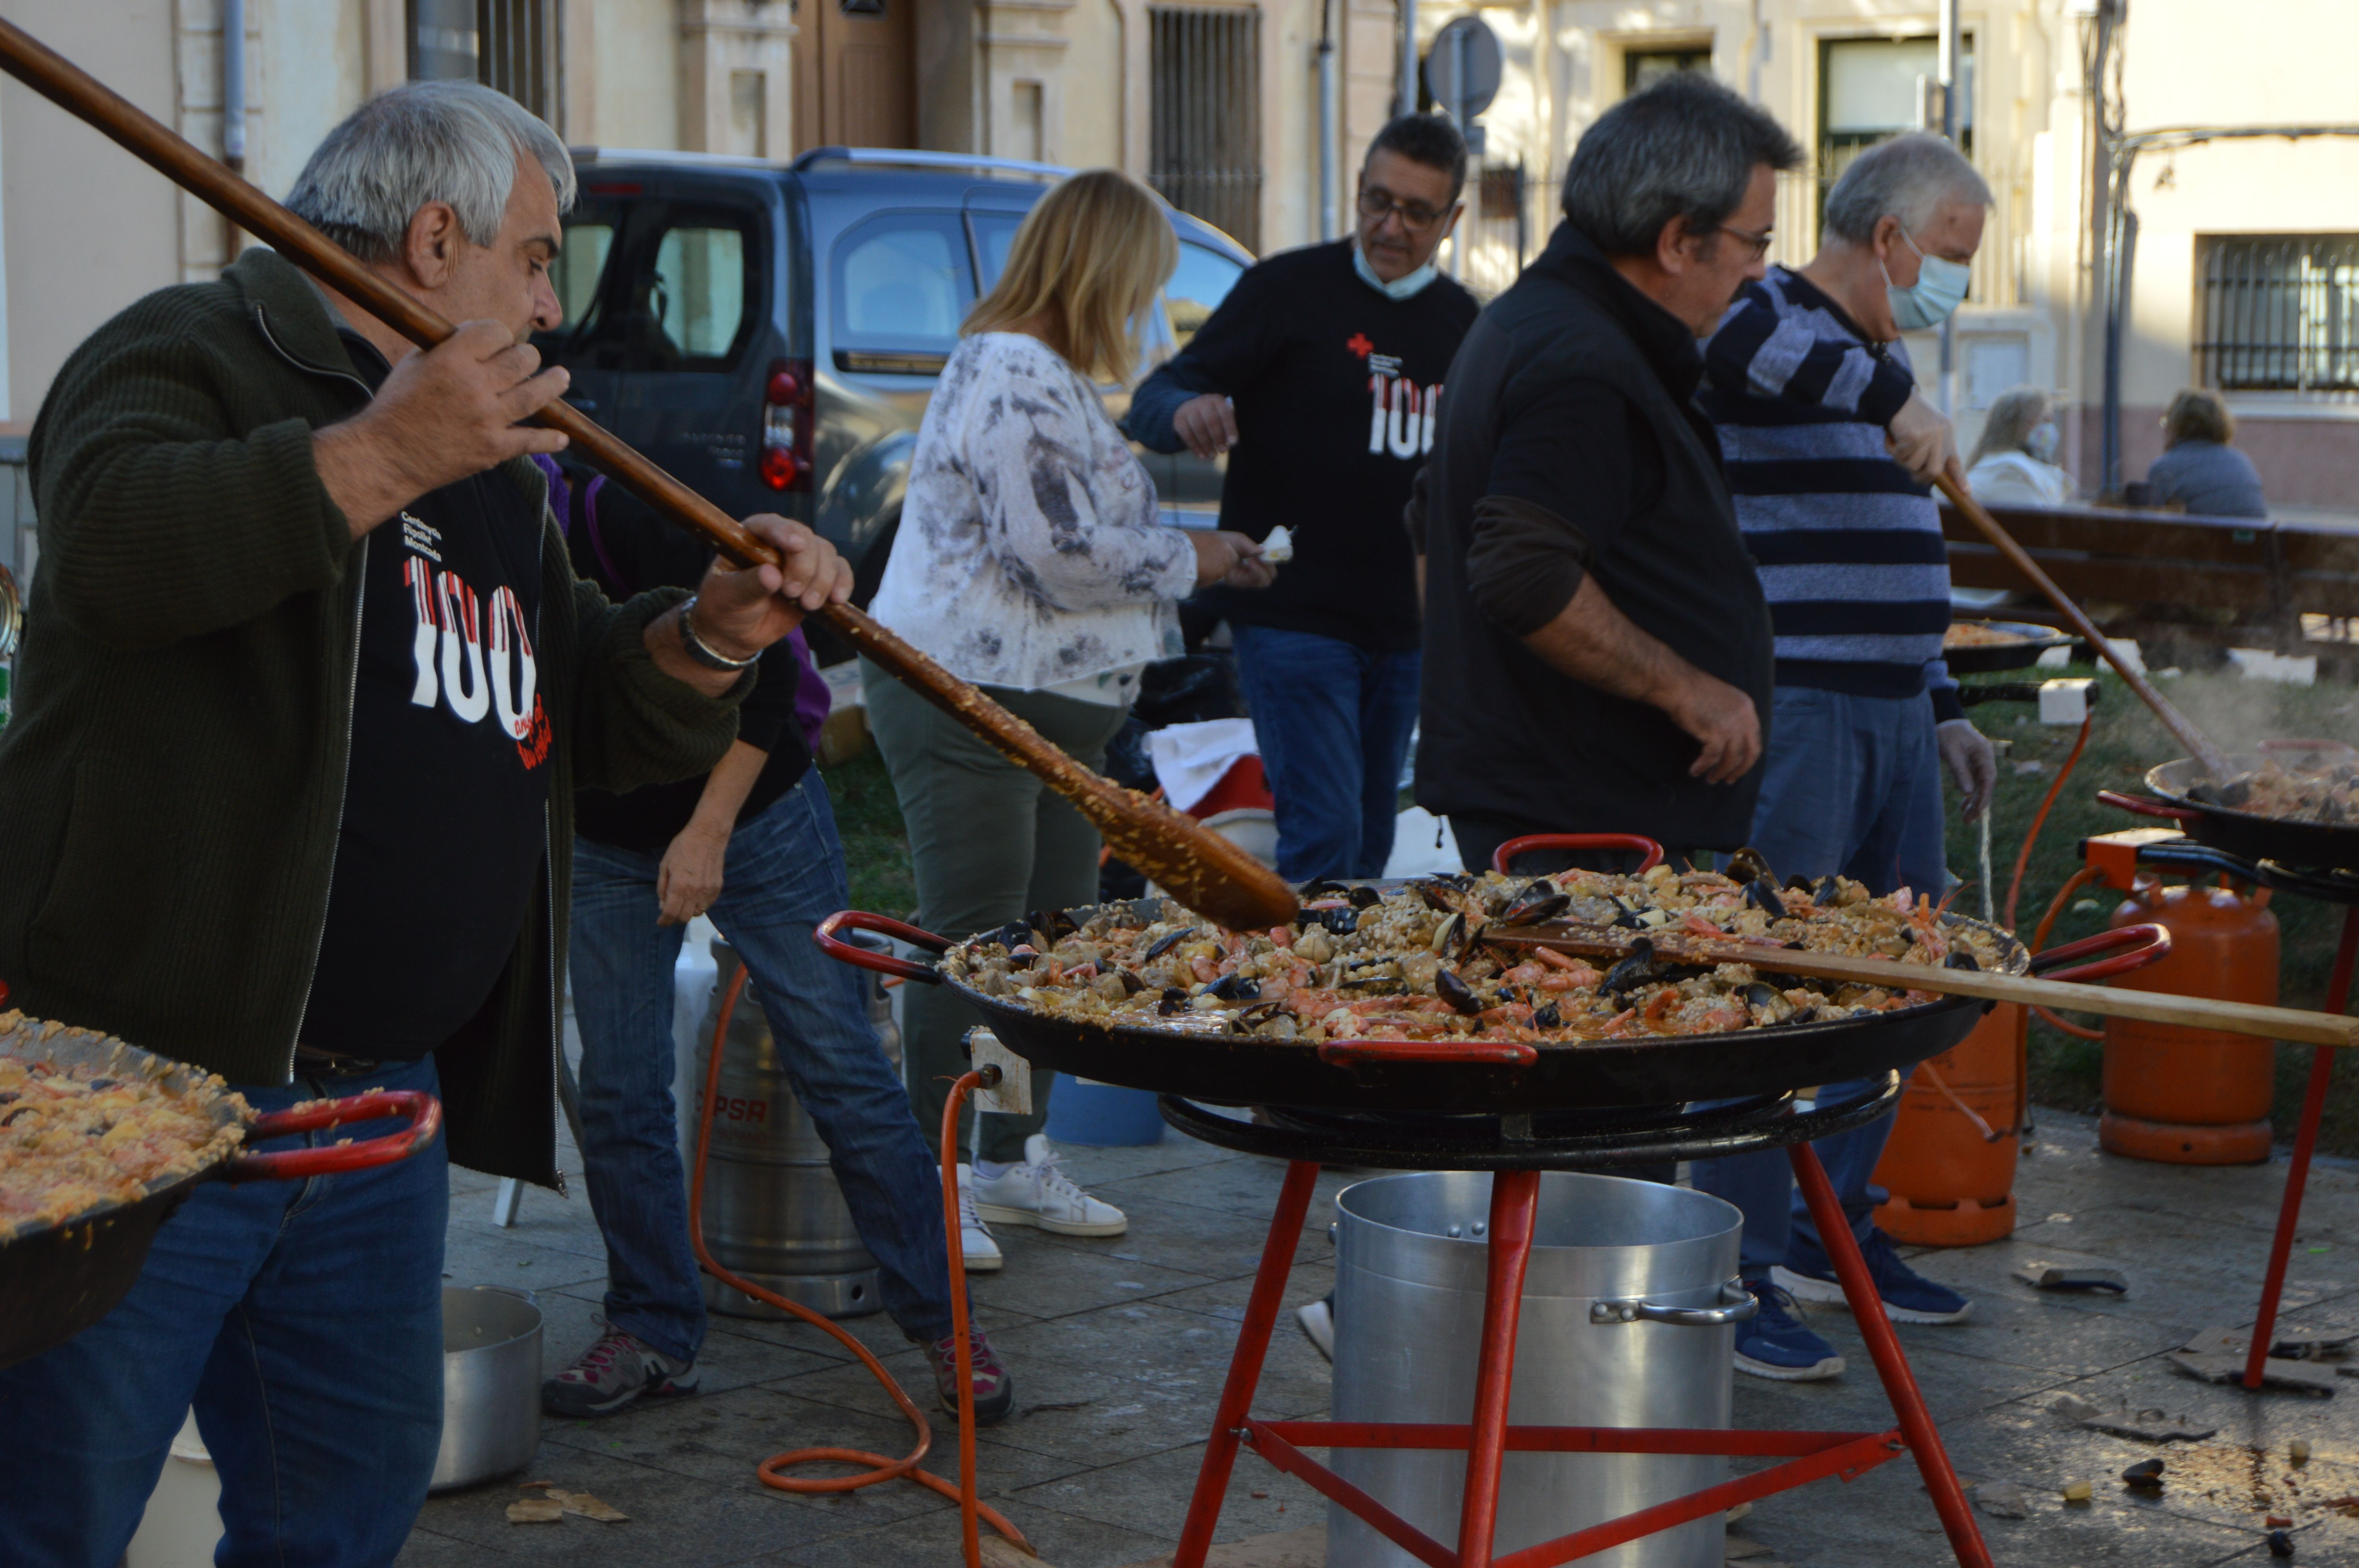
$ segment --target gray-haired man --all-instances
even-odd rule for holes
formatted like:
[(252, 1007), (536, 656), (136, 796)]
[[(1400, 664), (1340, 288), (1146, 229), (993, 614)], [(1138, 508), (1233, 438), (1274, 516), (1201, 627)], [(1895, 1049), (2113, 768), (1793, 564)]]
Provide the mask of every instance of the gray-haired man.
[[(105, 1030), (225, 1076), (261, 1109), (377, 1087), (440, 1091), (448, 1106), (447, 1160), (554, 1184), (553, 995), (561, 967), (574, 786), (627, 788), (709, 770), (730, 744), (753, 657), (850, 584), (842, 561), (803, 527), (752, 518), (784, 566), (707, 574), (694, 597), (670, 589), (616, 605), (572, 577), (530, 454), (558, 450), (563, 438), (517, 424), (567, 387), (522, 340), (560, 319), (549, 277), (574, 174), (550, 130), (490, 89), (445, 81), (395, 89), (333, 131), (299, 178), (290, 204), (461, 330), (425, 353), (265, 249), (250, 251), (216, 283), (164, 289), (104, 325), (69, 360), (44, 405), (29, 449), (42, 538), (16, 716), (0, 751), (0, 970), (27, 1011)], [(106, 1568), (117, 1563), (190, 1405), (222, 1479), (223, 1563), (350, 1566), (389, 1563), (407, 1536), (435, 1462), (441, 1408), (440, 1310), (447, 1152), (440, 1143), (401, 1164), (300, 1183), (209, 1184), (166, 1223), (131, 1294), (80, 1338), (0, 1373), (0, 1427), (18, 1434), (0, 1472), (0, 1562)]]
[(1450, 816), (1468, 867), (1484, 867), (1501, 840), (1537, 831), (1636, 831), (1681, 849), (1737, 849), (1750, 825), (1770, 687), (1770, 627), (1760, 588), (1740, 537), (1710, 427), (1690, 401), (1702, 369), (1695, 341), (1712, 330), (1741, 285), (1763, 276), (1777, 171), (1799, 166), (1801, 151), (1770, 117), (1706, 78), (1683, 72), (1614, 106), (1583, 135), (1567, 176), (1564, 222), (1541, 256), (1475, 323), (1452, 364), (1428, 476), (1426, 650), (1417, 789), (1419, 804)]
[[(1849, 875), (1882, 896), (1902, 888), (1939, 901), (1945, 881), (1940, 767), (1948, 763), (1970, 821), (1986, 807), (1996, 774), (1992, 748), (1967, 719), (1940, 653), (1950, 613), (1946, 547), (1928, 484), (1940, 472), (1960, 473), (1949, 423), (1919, 395), (1900, 333), (1938, 325), (1963, 297), (1991, 194), (1966, 159), (1940, 137), (1919, 133), (1885, 142), (1856, 157), (1829, 193), (1821, 253), (1799, 271), (1777, 267), (1744, 292), (1706, 347), (1709, 385), (1700, 400), (1715, 423), (1745, 544), (1758, 563), (1777, 635), (1774, 719), (1751, 839), (1780, 877)], [(1774, 1152), (1698, 1163), (1694, 1183), (1745, 1210), (1742, 1273), (1763, 1306), (1736, 1334), (1737, 1366), (1765, 1379), (1799, 1381), (1834, 1376), (1843, 1366), (1829, 1344), (1790, 1314), (1786, 1294), (1829, 1303), (1843, 1299), (1814, 1225), (1794, 1198), (1787, 1156)], [(1900, 1322), (1951, 1323), (1967, 1315), (1966, 1299), (1908, 1268), (1873, 1221), (1871, 1177), (1892, 1124), (1890, 1116), (1817, 1145), (1889, 1314)], [(1828, 1103), (1873, 1087), (1862, 1081), (1821, 1089)]]

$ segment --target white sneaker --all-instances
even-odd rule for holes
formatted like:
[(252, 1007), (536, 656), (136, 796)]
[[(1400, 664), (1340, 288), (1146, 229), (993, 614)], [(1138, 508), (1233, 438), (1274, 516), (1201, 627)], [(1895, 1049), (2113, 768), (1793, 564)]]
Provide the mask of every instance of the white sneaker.
[(1127, 1230), (1127, 1218), (1120, 1210), (1082, 1192), (1059, 1168), (1057, 1156), (1044, 1134), (1034, 1134), (1025, 1141), (1026, 1162), (1011, 1167), (995, 1178), (974, 1175), (973, 1191), (976, 1213), (989, 1222), (1034, 1226), (1055, 1234), (1098, 1238), (1120, 1237)]
[(977, 1214), (973, 1188), (973, 1173), (970, 1166), (962, 1162), (958, 1167), (959, 1213), (963, 1266), (968, 1272), (999, 1271), (1004, 1266), (1004, 1258), (990, 1231)]
[(1332, 1362), (1333, 1358), (1333, 1325), (1331, 1304), (1326, 1299), (1322, 1299), (1307, 1303), (1297, 1310), (1296, 1316), (1306, 1336), (1325, 1358)]

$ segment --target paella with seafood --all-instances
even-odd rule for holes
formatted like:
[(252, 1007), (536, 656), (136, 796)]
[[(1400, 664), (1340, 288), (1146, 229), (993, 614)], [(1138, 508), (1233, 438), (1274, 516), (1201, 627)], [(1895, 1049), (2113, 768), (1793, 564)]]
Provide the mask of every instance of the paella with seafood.
[(2359, 824), (2359, 758), (2346, 753), (2330, 760), (2292, 766), (2274, 760), (2221, 784), (2206, 780), (2189, 788), (2188, 796), (2198, 803), (2279, 819), (2334, 825)]
[[(1906, 984), (1909, 966), (2003, 967), (2005, 938), (1981, 926), (1947, 920), (1930, 900), (1905, 890), (1883, 898), (1840, 876), (1778, 885), (1760, 858), (1746, 850), (1723, 872), (1655, 868), (1638, 876), (1574, 871), (1535, 879), (1493, 873), (1421, 878), (1396, 889), (1313, 883), (1296, 924), (1249, 934), (1220, 930), (1166, 900), (1105, 906), (1082, 922), (1045, 912), (954, 945), (940, 960), (944, 974), (1052, 1017), (1185, 1033), (1228, 1033), (1300, 1041), (1440, 1039), (1454, 1036), (1561, 1043), (1762, 1029), (1891, 1011), (1934, 1000)], [(1888, 988), (1763, 974), (1745, 963), (1685, 964), (1655, 954), (1656, 936), (1751, 943), (1892, 960), (1897, 972)], [(1631, 940), (1626, 957), (1600, 966), (1549, 950), (1486, 945), (1485, 929), (1552, 920), (1616, 927)]]
[[(65, 1066), (41, 1057), (38, 1039), (16, 1044), (28, 1054), (0, 1054), (0, 1241), (19, 1229), (42, 1228), (108, 1205), (136, 1201), (157, 1183), (175, 1180), (216, 1161), (245, 1136), (239, 1119), (221, 1117), (223, 1087), (218, 1077), (184, 1087), (133, 1071), (112, 1074), (88, 1064)], [(0, 1036), (7, 1036), (22, 1019), (14, 1013), (0, 1014)]]

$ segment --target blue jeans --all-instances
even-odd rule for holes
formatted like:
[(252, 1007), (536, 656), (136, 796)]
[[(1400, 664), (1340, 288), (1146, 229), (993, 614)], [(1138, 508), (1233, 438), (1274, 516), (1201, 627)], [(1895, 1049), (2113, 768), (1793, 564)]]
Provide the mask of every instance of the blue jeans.
[[(224, 1568), (364, 1568), (395, 1559), (425, 1498), (439, 1447), (442, 1411), (441, 1270), (448, 1203), (447, 1151), (440, 1140), (403, 1162), (303, 1182), (204, 1183), (160, 1229), (138, 1281), (121, 1303), (75, 1340), (0, 1372), (0, 1430), (10, 1433), (0, 1472), (0, 1560), (14, 1568), (114, 1568), (123, 1555), (190, 1405), (219, 1476), (224, 1538), (214, 1560)], [(377, 1087), (436, 1090), (431, 1060), (351, 1077), (300, 1079), (286, 1087), (239, 1087), (258, 1111)], [(382, 1120), (266, 1141), (264, 1151), (391, 1133), (401, 1124)]]
[[(1779, 687), (1775, 689), (1767, 760), (1750, 839), (1779, 877), (1843, 874), (1884, 895), (1906, 885), (1940, 900), (1944, 882), (1943, 807), (1930, 699), (1864, 697), (1806, 687)], [(1792, 1181), (1788, 1156), (1780, 1149), (1695, 1163), (1693, 1185), (1736, 1205), (1745, 1214), (1740, 1263), (1756, 1274), (1785, 1261), (1789, 1238), (1798, 1231), (1814, 1245), (1822, 1243)], [(1883, 1194), (1869, 1184), (1894, 1124), (1889, 1113), (1861, 1127), (1812, 1143), (1859, 1240), (1865, 1240)], [(1872, 1086), (1862, 1080), (1821, 1087), (1820, 1103), (1833, 1104), (1854, 1098)]]
[(1373, 651), (1342, 640), (1310, 633), (1232, 623), (1243, 693), (1252, 714), (1262, 761), (1276, 803), (1279, 873), (1288, 881), (1381, 876), (1393, 844), (1401, 774), (1417, 717), (1421, 654)]
[[(831, 1151), (831, 1162), (863, 1240), (880, 1266), (883, 1305), (908, 1336), (930, 1342), (952, 1333), (938, 1161), (921, 1135), (904, 1089), (869, 1022), (860, 973), (826, 957), (812, 942), (816, 922), (851, 903), (843, 859), (825, 786), (815, 770), (756, 818), (736, 827), (725, 854), (723, 891), (708, 914), (747, 968), (783, 1054), (791, 1087)], [(706, 1335), (707, 1314), (689, 1233), (685, 1176), (677, 1139), (673, 1095), (673, 974), (686, 928), (659, 925), (656, 882), (662, 856), (578, 840), (575, 849), (570, 968), (582, 1053), (580, 1078), (586, 1187), (608, 1252), (607, 1321), (668, 1356), (693, 1361)]]

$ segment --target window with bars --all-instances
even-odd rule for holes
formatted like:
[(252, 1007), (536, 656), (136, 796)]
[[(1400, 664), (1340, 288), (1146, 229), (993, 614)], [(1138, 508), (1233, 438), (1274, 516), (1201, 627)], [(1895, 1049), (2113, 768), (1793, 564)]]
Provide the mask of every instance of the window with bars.
[(410, 75), (415, 79), (474, 79), (510, 96), (536, 114), (555, 125), (561, 118), (558, 10), (560, 0), (408, 0)]
[(1215, 225), (1249, 249), (1258, 249), (1259, 203), (1263, 181), (1259, 100), (1259, 11), (1249, 7), (1189, 8), (1151, 6), (1151, 99), (1150, 184), (1177, 208)]
[(2359, 391), (2359, 234), (2200, 236), (2201, 329), (2197, 349), (2202, 384), (2221, 390), (2347, 394)]

